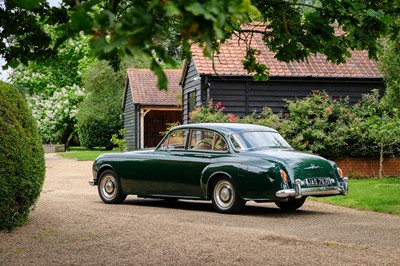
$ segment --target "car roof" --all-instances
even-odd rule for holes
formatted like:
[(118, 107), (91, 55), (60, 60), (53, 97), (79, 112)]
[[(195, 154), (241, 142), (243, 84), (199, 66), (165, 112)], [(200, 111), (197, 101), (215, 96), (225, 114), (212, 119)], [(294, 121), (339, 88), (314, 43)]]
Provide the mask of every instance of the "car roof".
[(240, 123), (194, 123), (192, 124), (187, 124), (178, 126), (173, 128), (174, 129), (207, 129), (214, 130), (225, 133), (226, 134), (242, 132), (251, 131), (260, 131), (277, 132), (276, 130), (271, 128), (259, 125)]

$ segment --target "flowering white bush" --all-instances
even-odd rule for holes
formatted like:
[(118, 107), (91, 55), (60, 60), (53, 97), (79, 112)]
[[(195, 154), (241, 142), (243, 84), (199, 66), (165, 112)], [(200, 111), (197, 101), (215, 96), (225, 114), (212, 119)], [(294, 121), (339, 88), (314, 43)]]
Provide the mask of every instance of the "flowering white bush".
[[(77, 105), (83, 100), (85, 93), (83, 89), (82, 74), (90, 62), (94, 60), (89, 44), (89, 38), (82, 35), (75, 39), (66, 40), (59, 48), (58, 54), (43, 61), (31, 62), (27, 65), (20, 65), (12, 71), (9, 78), (10, 82), (25, 91), (29, 105), (37, 121), (42, 139), (44, 143), (64, 143), (73, 133), (76, 121)], [(47, 30), (52, 34), (58, 34), (55, 28), (48, 27)]]
[(41, 136), (44, 143), (52, 143), (57, 142), (67, 125), (71, 124), (75, 124), (76, 120), (75, 116), (78, 110), (78, 105), (83, 99), (85, 95), (84, 89), (74, 84), (75, 85), (56, 88), (52, 85), (48, 85), (48, 88), (55, 92), (50, 96), (45, 93), (40, 93), (27, 96), (28, 104), (32, 111), (34, 118), (36, 119)]

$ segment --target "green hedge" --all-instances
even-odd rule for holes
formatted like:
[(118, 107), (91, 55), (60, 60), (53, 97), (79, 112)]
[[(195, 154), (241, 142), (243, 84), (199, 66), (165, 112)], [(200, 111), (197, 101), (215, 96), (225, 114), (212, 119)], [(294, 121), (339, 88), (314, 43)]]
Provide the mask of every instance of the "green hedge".
[(27, 221), (29, 213), (39, 196), (44, 181), (45, 171), (45, 167), (44, 154), (36, 124), (28, 107), (25, 100), (19, 91), (14, 87), (6, 83), (0, 81), (0, 230), (10, 230), (25, 223)]

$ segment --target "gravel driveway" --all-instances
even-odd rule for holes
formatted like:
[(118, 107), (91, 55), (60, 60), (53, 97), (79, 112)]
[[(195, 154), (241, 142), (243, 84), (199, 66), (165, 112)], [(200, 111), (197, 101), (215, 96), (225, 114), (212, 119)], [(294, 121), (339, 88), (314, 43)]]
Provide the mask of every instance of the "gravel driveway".
[(282, 211), (273, 204), (248, 203), (243, 213), (239, 215), (225, 215), (214, 212), (210, 202), (196, 201), (169, 202), (161, 200), (147, 200), (129, 196), (123, 205), (109, 205), (103, 204), (97, 194), (97, 187), (89, 187), (88, 180), (91, 176), (91, 162), (80, 162), (69, 159), (64, 159), (54, 154), (46, 154), (47, 174), (42, 194), (28, 224), (11, 233), (0, 232), (0, 265), (400, 265), (400, 216), (359, 211), (308, 201), (300, 210), (293, 212)]

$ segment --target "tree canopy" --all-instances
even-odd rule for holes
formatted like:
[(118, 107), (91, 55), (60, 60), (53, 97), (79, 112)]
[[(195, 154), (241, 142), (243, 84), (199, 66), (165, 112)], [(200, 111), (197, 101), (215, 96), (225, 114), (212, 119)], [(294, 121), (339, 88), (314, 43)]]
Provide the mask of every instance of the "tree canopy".
[[(60, 6), (51, 8), (45, 0), (4, 0), (0, 7), (0, 55), (6, 59), (8, 65), (12, 66), (52, 55), (62, 42), (81, 33), (91, 36), (93, 48), (99, 58), (108, 60), (117, 66), (121, 55), (146, 56), (152, 57), (151, 69), (158, 75), (160, 88), (166, 88), (167, 82), (159, 62), (171, 64), (174, 60), (169, 48), (181, 51), (183, 56), (190, 56), (190, 46), (195, 43), (203, 47), (205, 56), (211, 56), (218, 51), (219, 44), (234, 34), (257, 32), (263, 34), (265, 43), (281, 61), (304, 60), (310, 55), (317, 53), (325, 54), (330, 62), (343, 63), (350, 54), (349, 49), (368, 50), (370, 58), (377, 58), (383, 36), (398, 36), (399, 28), (393, 22), (400, 12), (399, 0), (374, 1), (370, 0), (252, 0), (233, 0), (219, 1), (197, 0), (146, 0), (63, 0)], [(244, 64), (249, 71), (264, 73), (269, 69), (256, 61), (256, 52), (248, 42), (248, 52)], [(63, 34), (55, 40), (43, 30), (42, 23), (56, 25)], [(265, 23), (265, 30), (260, 32), (255, 29), (241, 29), (241, 25), (254, 21)]]

